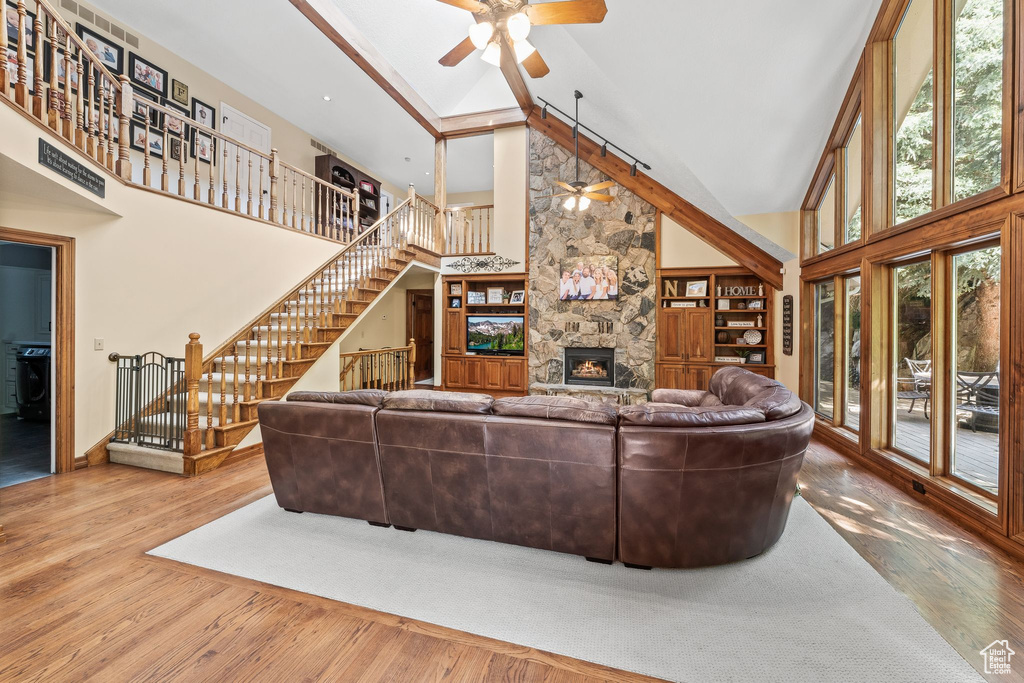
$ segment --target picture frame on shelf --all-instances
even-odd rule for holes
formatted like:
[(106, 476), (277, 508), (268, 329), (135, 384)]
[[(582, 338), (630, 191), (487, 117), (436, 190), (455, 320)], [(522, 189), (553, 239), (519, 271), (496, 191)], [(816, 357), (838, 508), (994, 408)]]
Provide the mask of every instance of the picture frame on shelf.
[(764, 352), (760, 351), (754, 351), (749, 354), (746, 360), (747, 363), (752, 364), (765, 364), (765, 356)]
[[(16, 50), (19, 42), (18, 33), (19, 16), (18, 15), (17, 3), (12, 0), (8, 0), (5, 4), (5, 20), (7, 33), (8, 45)], [(34, 25), (36, 14), (30, 11), (26, 10), (25, 46), (27, 50), (31, 51), (35, 50), (35, 42)]]
[(375, 196), (377, 195), (376, 189), (372, 183), (364, 180), (359, 182), (360, 191), (369, 193)]
[(747, 302), (747, 310), (763, 310), (763, 301), (759, 299), (755, 299)]
[(185, 108), (189, 107), (189, 89), (187, 85), (176, 79), (171, 79), (171, 99)]
[(107, 38), (102, 36), (80, 23), (76, 23), (76, 33), (100, 64), (117, 75), (124, 72), (124, 48), (114, 43)]
[(453, 309), (457, 309), (461, 308), (461, 298), (455, 297), (457, 298), (451, 298), (449, 303), (449, 307)]
[(213, 107), (193, 97), (191, 100), (191, 116), (194, 121), (208, 128), (216, 130), (216, 109)]
[(694, 280), (692, 281), (687, 281), (686, 284), (685, 297), (703, 297), (707, 296), (708, 284), (708, 280)]
[(486, 304), (502, 304), (504, 296), (504, 288), (500, 287), (488, 287), (486, 291)]
[(525, 290), (516, 290), (511, 293), (509, 304), (514, 304), (523, 305), (525, 302)]
[(487, 304), (485, 292), (471, 290), (466, 293), (467, 305), (472, 305)]
[(454, 296), (461, 296), (463, 292), (462, 283), (450, 283), (450, 294)]
[(129, 79), (133, 84), (158, 94), (165, 99), (168, 95), (168, 72), (134, 52), (129, 52), (129, 69), (128, 73)]
[(731, 310), (730, 300), (726, 299), (717, 299), (717, 310), (727, 311)]

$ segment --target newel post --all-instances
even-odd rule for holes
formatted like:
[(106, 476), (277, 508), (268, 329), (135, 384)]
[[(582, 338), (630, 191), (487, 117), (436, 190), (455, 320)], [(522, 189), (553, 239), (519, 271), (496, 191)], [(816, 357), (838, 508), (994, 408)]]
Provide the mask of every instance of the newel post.
[(185, 375), (187, 395), (186, 412), (186, 426), (183, 442), (183, 451), (185, 456), (198, 455), (202, 448), (202, 436), (198, 425), (199, 421), (199, 385), (202, 374), (203, 348), (199, 341), (200, 335), (196, 333), (191, 333), (185, 349)]
[(414, 386), (415, 380), (415, 365), (416, 351), (415, 338), (410, 338), (409, 343), (410, 350), (408, 356), (408, 373), (406, 387), (410, 389)]
[(279, 154), (277, 148), (272, 148), (271, 151), (269, 172), (270, 180), (270, 220), (275, 223), (279, 222), (277, 218), (278, 196), (279, 188), (280, 166)]
[(119, 130), (118, 153), (116, 168), (117, 175), (125, 181), (131, 181), (132, 167), (129, 153), (130, 119), (133, 108), (133, 88), (125, 74), (121, 74), (119, 78), (120, 86), (120, 98), (118, 104)]

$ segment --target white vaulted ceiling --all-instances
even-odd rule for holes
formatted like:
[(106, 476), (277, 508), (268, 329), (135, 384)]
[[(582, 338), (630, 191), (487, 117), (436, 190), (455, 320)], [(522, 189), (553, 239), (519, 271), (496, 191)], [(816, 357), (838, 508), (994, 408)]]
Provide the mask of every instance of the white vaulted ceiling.
[[(582, 91), (581, 120), (653, 166), (649, 175), (744, 235), (733, 215), (798, 210), (881, 0), (726, 0), (607, 0), (608, 12), (602, 25), (535, 26), (530, 37), (552, 69), (546, 78), (526, 81), (532, 93), (570, 110), (574, 88)], [(286, 0), (179, 1), (153, 12), (153, 3), (134, 0), (92, 0), (98, 6), (399, 185), (426, 177), (423, 169), (410, 170), (403, 157), (429, 160), (430, 137)], [(440, 116), (516, 106), (497, 69), (482, 62), (476, 52), (454, 68), (441, 67), (436, 61), (466, 36), (471, 14), (432, 0), (333, 0), (366, 38)], [(345, 113), (344, 124), (317, 104), (326, 79), (357, 94), (362, 107)], [(475, 190), (450, 185), (449, 191)]]

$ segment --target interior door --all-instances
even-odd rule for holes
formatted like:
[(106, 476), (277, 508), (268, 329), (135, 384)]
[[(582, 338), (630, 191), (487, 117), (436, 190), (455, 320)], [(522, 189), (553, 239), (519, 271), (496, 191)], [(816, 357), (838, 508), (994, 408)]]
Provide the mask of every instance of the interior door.
[(433, 365), (434, 329), (433, 300), (433, 290), (409, 290), (408, 294), (409, 304), (408, 328), (407, 333), (409, 338), (413, 339), (416, 351), (414, 370), (415, 382), (434, 377)]
[[(217, 152), (219, 156), (218, 163), (221, 169), (221, 189), (226, 178), (228, 190), (228, 208), (235, 209), (235, 185), (237, 176), (239, 200), (242, 211), (247, 208), (249, 185), (248, 167), (251, 155), (252, 168), (253, 213), (257, 212), (259, 204), (260, 181), (260, 158), (247, 150), (228, 144), (226, 149), (218, 147)], [(225, 135), (269, 156), (271, 149), (271, 128), (221, 101), (220, 131)], [(264, 210), (269, 211), (270, 170), (268, 161), (264, 160), (262, 179), (262, 189)], [(235, 167), (240, 160), (240, 167)], [(228, 156), (225, 161), (225, 150)]]

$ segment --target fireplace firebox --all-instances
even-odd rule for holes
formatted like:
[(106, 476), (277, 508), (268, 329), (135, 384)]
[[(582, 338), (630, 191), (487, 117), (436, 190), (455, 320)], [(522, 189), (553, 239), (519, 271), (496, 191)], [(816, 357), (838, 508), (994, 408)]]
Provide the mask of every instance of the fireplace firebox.
[(614, 387), (614, 349), (598, 348), (564, 348), (565, 384)]

